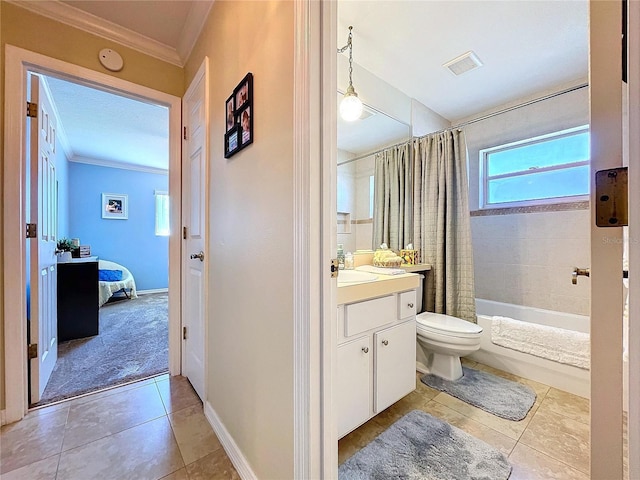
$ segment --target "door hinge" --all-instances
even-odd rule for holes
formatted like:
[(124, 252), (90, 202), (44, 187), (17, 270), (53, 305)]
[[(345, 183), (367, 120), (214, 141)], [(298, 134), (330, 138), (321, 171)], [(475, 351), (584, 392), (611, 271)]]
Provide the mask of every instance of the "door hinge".
[(331, 278), (336, 278), (338, 277), (339, 267), (338, 259), (337, 258), (331, 260), (330, 273), (331, 271)]
[(185, 325), (183, 328), (183, 339), (186, 340), (187, 338), (187, 328)]
[(27, 106), (26, 111), (27, 117), (36, 118), (37, 118), (38, 107), (38, 103), (27, 102)]
[(33, 223), (27, 223), (26, 226), (26, 238), (36, 238), (37, 236), (37, 224)]
[(183, 128), (183, 139), (186, 140), (187, 140), (187, 128), (185, 125)]
[(33, 359), (38, 357), (38, 344), (29, 344), (28, 347), (28, 359)]
[(187, 239), (187, 227), (185, 226), (183, 226), (183, 239)]

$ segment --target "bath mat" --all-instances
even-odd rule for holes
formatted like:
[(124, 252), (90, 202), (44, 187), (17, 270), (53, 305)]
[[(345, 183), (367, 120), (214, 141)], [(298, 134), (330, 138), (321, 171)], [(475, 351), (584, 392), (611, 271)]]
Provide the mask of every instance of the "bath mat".
[(432, 480), (507, 480), (512, 469), (506, 456), (484, 442), (422, 411), (414, 410), (401, 418), (340, 466), (338, 476), (339, 480), (385, 480), (392, 479), (415, 480), (421, 479)]
[(421, 377), (421, 381), (428, 386), (447, 393), (461, 400), (502, 418), (517, 421), (524, 419), (536, 400), (536, 393), (528, 386), (499, 377), (483, 371), (462, 367), (463, 377), (456, 381), (449, 381), (428, 373)]

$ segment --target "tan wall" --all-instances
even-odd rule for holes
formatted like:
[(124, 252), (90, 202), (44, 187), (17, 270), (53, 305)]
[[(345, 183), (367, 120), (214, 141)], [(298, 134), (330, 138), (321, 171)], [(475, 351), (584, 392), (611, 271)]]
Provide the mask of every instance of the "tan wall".
[[(0, 104), (2, 108), (1, 123), (4, 118), (4, 57), (5, 45), (9, 44), (117, 77), (176, 96), (182, 96), (184, 83), (184, 70), (180, 68), (123, 46), (35, 14), (11, 4), (0, 1), (0, 45), (2, 53), (0, 55)], [(125, 66), (122, 71), (116, 73), (108, 71), (102, 67), (98, 60), (98, 51), (106, 47), (116, 49), (123, 57)], [(4, 321), (0, 308), (0, 409), (5, 407), (4, 364)], [(4, 129), (0, 127), (0, 145), (4, 145)], [(2, 271), (0, 278), (0, 295), (1, 295), (4, 276)], [(2, 253), (2, 232), (0, 232), (0, 262)], [(0, 176), (0, 190), (3, 184)], [(4, 170), (3, 165), (0, 172)]]
[[(210, 203), (209, 241), (211, 262), (208, 313), (208, 382), (207, 399), (259, 478), (293, 478), (293, 260), (291, 256), (293, 241), (293, 51), (294, 1), (216, 1), (200, 38), (185, 68), (185, 85), (189, 84), (206, 54), (210, 60)], [(254, 73), (254, 143), (227, 161), (223, 155), (223, 137), (225, 129), (225, 101), (248, 71)]]

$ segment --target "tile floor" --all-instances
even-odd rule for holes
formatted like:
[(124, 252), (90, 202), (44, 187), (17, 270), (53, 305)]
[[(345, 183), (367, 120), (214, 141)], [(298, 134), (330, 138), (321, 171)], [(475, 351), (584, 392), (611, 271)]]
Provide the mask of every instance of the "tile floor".
[(39, 480), (144, 479), (155, 480), (240, 479), (204, 415), (202, 404), (186, 378), (165, 375), (154, 378), (98, 393), (30, 412), (22, 421), (2, 427), (0, 434), (0, 475), (3, 480)]
[(517, 422), (502, 419), (461, 401), (445, 393), (432, 389), (421, 382), (417, 373), (417, 389), (339, 441), (339, 463), (343, 462), (363, 447), (400, 417), (412, 410), (419, 409), (444, 420), (491, 445), (508, 456), (513, 468), (510, 480), (589, 480), (589, 402), (585, 399), (530, 380), (524, 379), (481, 364), (464, 360), (466, 366), (486, 371), (530, 386), (537, 394), (536, 402), (524, 420)]

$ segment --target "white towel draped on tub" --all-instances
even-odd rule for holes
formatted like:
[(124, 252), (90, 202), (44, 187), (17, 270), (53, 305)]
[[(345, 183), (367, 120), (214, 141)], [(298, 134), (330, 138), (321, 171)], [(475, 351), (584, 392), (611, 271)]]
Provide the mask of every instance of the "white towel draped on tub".
[(543, 358), (589, 370), (590, 365), (590, 341), (589, 334), (565, 329), (515, 320), (507, 317), (492, 316), (491, 340), (495, 344)]

